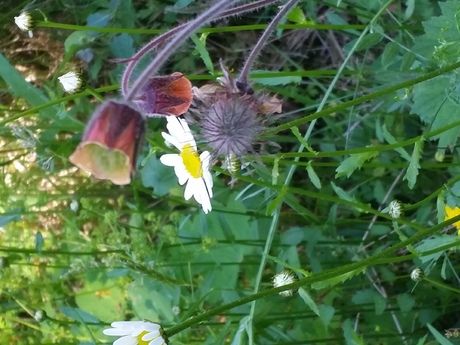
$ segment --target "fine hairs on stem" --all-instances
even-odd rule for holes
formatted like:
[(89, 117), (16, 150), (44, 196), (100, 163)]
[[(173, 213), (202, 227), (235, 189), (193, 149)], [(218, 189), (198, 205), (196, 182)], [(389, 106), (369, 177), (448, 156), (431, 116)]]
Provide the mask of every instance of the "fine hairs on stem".
[(265, 45), (269, 37), (272, 33), (280, 21), (291, 9), (299, 0), (289, 0), (280, 10), (272, 20), (265, 30), (260, 38), (252, 50), (247, 59), (236, 81), (237, 85), (244, 94), (248, 89), (248, 80), (249, 72), (255, 60)]
[(126, 93), (125, 97), (126, 101), (132, 101), (136, 95), (149, 81), (149, 77), (158, 71), (158, 70), (166, 61), (188, 37), (197, 30), (220, 15), (228, 7), (239, 2), (241, 0), (218, 0), (215, 4), (202, 13), (193, 20), (188, 23), (176, 35), (157, 55), (153, 61), (149, 64), (141, 74), (134, 82), (130, 90)]
[[(132, 72), (139, 61), (143, 57), (154, 49), (159, 45), (164, 43), (167, 40), (183, 29), (189, 23), (184, 23), (155, 38), (144, 46), (135, 54), (129, 59), (128, 64), (124, 72), (121, 83), (121, 90), (123, 95), (126, 96), (128, 92), (129, 81), (131, 77)], [(217, 21), (225, 18), (242, 14), (248, 12), (253, 11), (280, 0), (260, 0), (255, 2), (232, 8), (223, 12), (217, 17), (210, 20), (210, 22)]]

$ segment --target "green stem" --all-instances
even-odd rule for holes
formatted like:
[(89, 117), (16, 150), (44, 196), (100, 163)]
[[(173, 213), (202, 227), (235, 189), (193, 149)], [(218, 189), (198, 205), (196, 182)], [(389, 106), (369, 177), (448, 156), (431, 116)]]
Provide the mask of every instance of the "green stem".
[(328, 108), (324, 110), (319, 111), (314, 114), (289, 122), (266, 132), (267, 135), (274, 134), (291, 128), (292, 127), (301, 125), (314, 120), (348, 108), (349, 107), (366, 102), (391, 93), (403, 88), (407, 88), (420, 83), (434, 78), (456, 69), (460, 67), (460, 61), (421, 76), (383, 89), (343, 103), (337, 106)]
[(389, 259), (393, 258), (398, 259), (397, 252), (402, 249), (423, 239), (434, 234), (443, 228), (455, 222), (460, 220), (460, 215), (434, 226), (418, 232), (415, 235), (363, 260), (335, 268), (303, 278), (296, 282), (281, 287), (268, 289), (236, 300), (191, 318), (181, 323), (166, 330), (167, 336), (172, 336), (180, 332), (213, 316), (221, 314), (224, 312), (256, 300), (271, 296), (290, 289), (296, 289), (342, 275), (350, 272), (362, 270), (375, 265), (387, 264)]
[[(76, 25), (45, 21), (36, 21), (36, 27), (55, 28), (67, 30), (84, 31), (89, 31), (107, 33), (148, 34), (160, 34), (165, 32), (168, 30), (160, 29), (142, 29), (120, 28), (98, 27)], [(329, 30), (339, 31), (350, 30), (361, 30), (366, 28), (366, 25), (362, 24), (353, 25), (351, 24), (341, 25), (321, 24), (309, 23), (297, 24), (281, 24), (277, 26), (277, 29), (295, 30), (302, 29)], [(203, 28), (197, 31), (201, 33), (213, 33), (234, 32), (260, 30), (265, 30), (268, 24), (254, 24), (252, 25), (228, 26), (224, 27), (208, 28)], [(382, 28), (386, 30), (420, 30), (424, 28), (420, 25), (407, 26), (389, 25)]]

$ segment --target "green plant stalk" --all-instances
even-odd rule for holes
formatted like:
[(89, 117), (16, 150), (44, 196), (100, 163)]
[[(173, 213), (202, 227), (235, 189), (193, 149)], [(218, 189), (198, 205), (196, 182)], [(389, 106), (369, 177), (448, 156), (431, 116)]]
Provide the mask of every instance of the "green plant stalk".
[(431, 72), (427, 73), (421, 76), (383, 89), (361, 97), (342, 103), (342, 104), (319, 111), (311, 115), (286, 123), (266, 132), (267, 135), (274, 134), (284, 130), (290, 129), (292, 127), (301, 125), (314, 120), (345, 109), (352, 106), (369, 101), (396, 91), (400, 89), (407, 88), (425, 81), (429, 80), (446, 73), (454, 70), (460, 67), (460, 61)]
[(398, 259), (400, 257), (392, 255), (400, 250), (425, 238), (434, 234), (443, 228), (460, 220), (460, 215), (432, 227), (421, 231), (406, 240), (402, 241), (363, 260), (335, 268), (303, 278), (296, 282), (281, 287), (268, 289), (236, 300), (191, 318), (181, 323), (166, 330), (167, 336), (172, 336), (213, 316), (218, 315), (234, 308), (265, 297), (271, 296), (290, 289), (296, 289), (342, 275), (354, 271), (365, 269), (368, 267), (376, 265), (387, 264), (390, 259)]
[[(36, 21), (36, 27), (51, 28), (79, 31), (88, 31), (108, 33), (148, 34), (160, 34), (165, 32), (168, 30), (160, 29), (141, 29), (119, 28), (97, 27), (68, 24), (46, 21)], [(327, 30), (337, 30), (341, 31), (346, 30), (361, 30), (366, 28), (366, 25), (362, 24), (333, 25), (329, 24), (302, 23), (304, 24), (281, 24), (277, 26), (277, 29), (284, 29), (289, 30), (304, 29)], [(208, 28), (203, 28), (197, 31), (200, 33), (217, 33), (232, 32), (247, 31), (262, 30), (266, 29), (267, 24), (254, 24), (252, 25), (228, 26), (224, 27)], [(400, 25), (390, 25), (382, 27), (387, 30), (420, 30), (424, 28), (420, 25)]]
[[(361, 34), (337, 72), (327, 90), (317, 110), (321, 111), (327, 101), (332, 90), (339, 78), (339, 77), (356, 49), (371, 27), (384, 11), (393, 1), (389, 0), (377, 13)], [(281, 209), (282, 199), (274, 211), (272, 220), (267, 238), (267, 242), (264, 251), (258, 273), (256, 277), (256, 283), (255, 285), (257, 288), (262, 278), (263, 268), (265, 267), (267, 255), (268, 255), (271, 248), (275, 232), (278, 227), (279, 214)], [(253, 337), (252, 327), (255, 311), (256, 299), (252, 303), (249, 315), (248, 328), (249, 345), (253, 345)], [(286, 176), (283, 187), (289, 186), (297, 166), (295, 165), (291, 165)], [(311, 123), (303, 139), (307, 143), (316, 122), (315, 118)], [(305, 147), (301, 143), (298, 152), (302, 152)], [(299, 160), (299, 156), (295, 157), (295, 161)]]
[(427, 277), (423, 277), (423, 280), (430, 283), (435, 286), (439, 287), (439, 288), (448, 290), (453, 292), (457, 294), (460, 294), (460, 289), (457, 289), (450, 286), (441, 282), (437, 281)]

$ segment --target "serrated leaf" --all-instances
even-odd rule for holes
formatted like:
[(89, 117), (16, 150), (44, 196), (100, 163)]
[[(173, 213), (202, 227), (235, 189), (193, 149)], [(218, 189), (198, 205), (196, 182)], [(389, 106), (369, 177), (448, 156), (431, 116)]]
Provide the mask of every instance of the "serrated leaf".
[[(429, 131), (434, 131), (438, 129), (449, 125), (460, 120), (459, 106), (456, 102), (459, 100), (460, 88), (458, 77), (446, 76), (441, 76), (419, 84), (414, 87), (414, 92), (412, 112), (416, 114), (420, 117), (421, 121), (428, 125)], [(455, 146), (457, 139), (460, 134), (460, 126), (456, 126), (430, 138), (430, 140), (439, 140), (438, 147), (445, 150), (446, 148)]]
[[(390, 144), (394, 144), (399, 143), (387, 129), (385, 125), (383, 125), (382, 128), (382, 133), (384, 137), (385, 140)], [(409, 162), (411, 161), (411, 156), (401, 147), (397, 148), (395, 148), (395, 151), (399, 153), (401, 156), (401, 157), (405, 159)]]
[(420, 244), (416, 247), (416, 251), (421, 254), (424, 252), (430, 251), (430, 252), (439, 248), (439, 251), (432, 254), (421, 256), (420, 255), (419, 260), (424, 263), (434, 260), (435, 261), (439, 259), (445, 252), (441, 249), (450, 244), (454, 246), (460, 242), (459, 236), (455, 235), (444, 235), (441, 237), (433, 237), (422, 240)]
[(408, 185), (411, 190), (415, 185), (419, 171), (420, 167), (419, 162), (420, 161), (424, 143), (423, 138), (414, 144), (414, 150), (410, 161), (409, 166), (403, 179), (408, 181)]
[(320, 188), (322, 187), (321, 182), (318, 176), (314, 170), (312, 166), (311, 161), (309, 161), (307, 166), (306, 168), (308, 176), (313, 185), (318, 189), (322, 189)]
[(385, 66), (390, 65), (388, 64), (393, 63), (399, 51), (399, 45), (394, 42), (389, 42), (385, 47), (382, 56), (382, 65)]
[(292, 132), (300, 143), (310, 152), (316, 154), (317, 154), (317, 152), (313, 150), (313, 149), (306, 141), (300, 132), (298, 128), (299, 127), (294, 126), (290, 128)]
[(357, 169), (361, 167), (366, 161), (378, 156), (379, 152), (377, 151), (371, 151), (355, 154), (350, 155), (350, 157), (346, 159), (337, 167), (336, 172), (335, 178), (338, 178), (344, 176), (350, 177), (353, 172)]
[(304, 288), (299, 288), (298, 292), (300, 297), (302, 298), (305, 303), (316, 315), (320, 316), (320, 313), (318, 308), (315, 302)]
[(335, 286), (336, 285), (342, 283), (347, 280), (350, 279), (355, 276), (364, 272), (364, 268), (360, 268), (343, 274), (335, 277), (331, 278), (318, 282), (312, 284), (311, 287), (318, 290)]
[(145, 187), (151, 187), (154, 189), (155, 193), (161, 196), (167, 194), (171, 188), (175, 185), (177, 179), (174, 173), (174, 170), (164, 165), (153, 155), (148, 159), (143, 167), (140, 172), (142, 183)]

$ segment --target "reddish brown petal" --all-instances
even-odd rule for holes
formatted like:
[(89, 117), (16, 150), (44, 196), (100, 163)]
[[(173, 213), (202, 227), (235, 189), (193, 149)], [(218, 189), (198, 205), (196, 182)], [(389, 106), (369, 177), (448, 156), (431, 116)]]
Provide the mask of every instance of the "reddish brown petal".
[(135, 164), (138, 148), (143, 135), (145, 122), (141, 114), (126, 104), (115, 101), (107, 101), (97, 108), (93, 116), (87, 125), (82, 141), (70, 158), (71, 162), (84, 170), (89, 172), (97, 178), (110, 180), (116, 184), (126, 184), (130, 182), (130, 175), (135, 169)]
[(179, 72), (176, 72), (171, 75), (166, 77), (154, 77), (150, 79), (149, 83), (135, 101), (142, 111), (144, 111), (148, 116), (161, 115), (174, 115), (178, 116), (183, 114), (189, 109), (193, 97), (192, 94), (192, 86), (190, 81)]

